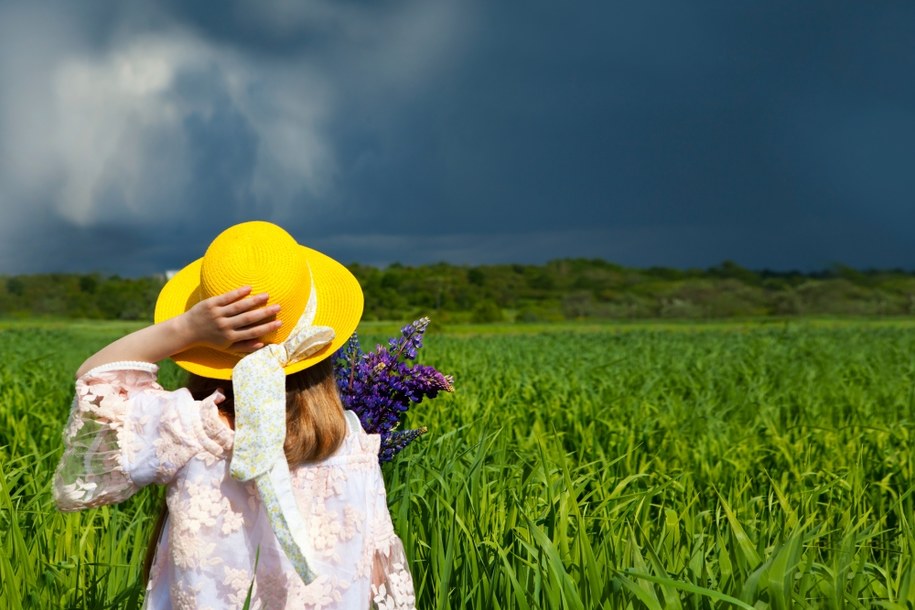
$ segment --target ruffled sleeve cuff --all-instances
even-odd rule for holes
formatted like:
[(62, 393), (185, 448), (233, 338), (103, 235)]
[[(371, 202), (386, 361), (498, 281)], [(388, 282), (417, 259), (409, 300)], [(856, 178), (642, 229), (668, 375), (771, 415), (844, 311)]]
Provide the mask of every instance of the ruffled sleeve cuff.
[(413, 584), (402, 542), (399, 537), (393, 535), (377, 547), (374, 554), (372, 573), (372, 584), (371, 588), (373, 607), (386, 610), (415, 610), (415, 596)]
[(92, 369), (76, 381), (76, 392), (67, 426), (63, 432), (64, 451), (53, 481), (54, 498), (59, 510), (70, 511), (120, 502), (130, 497), (140, 488), (151, 483), (167, 483), (190, 458), (204, 450), (219, 455), (231, 447), (231, 431), (220, 425), (215, 396), (196, 404), (187, 390), (165, 391), (156, 381), (157, 365), (143, 362), (115, 362)]
[(116, 362), (94, 368), (79, 378), (76, 383), (76, 393), (63, 437), (65, 449), (55, 474), (53, 484), (53, 497), (60, 510), (69, 511), (123, 501), (137, 491), (125, 468), (125, 449), (134, 442), (133, 430), (127, 424), (131, 395), (145, 388), (161, 389), (156, 380), (157, 365), (143, 362)]

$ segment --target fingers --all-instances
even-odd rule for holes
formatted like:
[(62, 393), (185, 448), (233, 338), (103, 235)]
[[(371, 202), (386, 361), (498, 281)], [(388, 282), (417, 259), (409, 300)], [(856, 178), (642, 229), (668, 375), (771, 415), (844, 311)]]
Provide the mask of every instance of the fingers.
[(261, 338), (265, 335), (276, 330), (281, 327), (282, 322), (278, 320), (271, 320), (264, 323), (251, 326), (237, 330), (233, 334), (234, 343), (230, 346), (230, 350), (239, 353), (249, 353), (258, 350), (266, 345)]
[(281, 308), (278, 304), (268, 305), (269, 295), (265, 293), (251, 295), (251, 286), (243, 286), (200, 302), (192, 308), (196, 322), (195, 326), (201, 329), (201, 342), (224, 347), (229, 346), (235, 352), (248, 353), (263, 347), (262, 337), (277, 330), (282, 324), (276, 317)]
[(260, 323), (242, 326), (235, 329), (231, 337), (235, 343), (244, 342), (258, 339), (263, 336), (276, 330), (283, 324), (280, 320), (271, 320)]
[[(269, 306), (242, 312), (234, 315), (226, 313), (224, 315), (227, 327), (237, 331), (241, 331), (269, 324), (275, 321), (275, 316), (280, 312), (280, 305), (271, 305)], [(275, 330), (275, 328), (269, 328), (267, 331)]]
[(251, 288), (246, 286), (211, 298), (211, 305), (215, 308), (213, 312), (215, 316), (224, 320), (225, 327), (234, 330), (238, 330), (257, 325), (262, 322), (269, 321), (280, 311), (280, 306), (276, 304), (265, 306), (270, 298), (267, 292), (243, 298), (250, 293)]
[(241, 299), (250, 294), (252, 287), (250, 286), (242, 286), (240, 287), (220, 295), (215, 296), (210, 299), (215, 305), (222, 306), (228, 305)]
[(252, 289), (250, 286), (243, 286), (230, 291), (210, 298), (206, 301), (209, 306), (218, 310), (219, 314), (224, 317), (232, 317), (251, 310), (262, 307), (268, 302), (270, 296), (266, 293), (261, 293), (248, 297)]
[(251, 339), (253, 340), (242, 341), (234, 343), (228, 348), (231, 352), (243, 354), (251, 353), (260, 349), (266, 345), (258, 339)]
[(242, 313), (260, 308), (267, 304), (270, 296), (266, 293), (262, 293), (245, 298), (240, 298), (230, 303), (218, 306), (221, 316), (230, 317), (236, 316)]

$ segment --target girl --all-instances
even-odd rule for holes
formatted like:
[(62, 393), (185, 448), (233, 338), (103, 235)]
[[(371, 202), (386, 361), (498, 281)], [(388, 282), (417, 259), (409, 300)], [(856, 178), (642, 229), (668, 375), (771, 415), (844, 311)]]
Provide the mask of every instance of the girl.
[[(413, 608), (413, 586), (401, 542), (393, 531), (377, 459), (379, 437), (365, 434), (355, 414), (343, 410), (336, 388), (330, 356), (352, 335), (361, 317), (363, 298), (358, 282), (339, 262), (299, 244), (281, 228), (266, 222), (247, 222), (227, 229), (211, 243), (204, 257), (183, 268), (163, 287), (156, 305), (155, 324), (119, 339), (90, 357), (77, 371), (76, 394), (64, 437), (65, 449), (54, 478), (54, 499), (61, 510), (68, 511), (121, 502), (152, 482), (166, 485), (167, 516), (156, 541), (145, 601), (146, 608), (241, 608), (253, 583), (251, 608), (278, 608)], [(189, 389), (167, 392), (156, 382), (157, 361), (170, 357), (192, 374)]]

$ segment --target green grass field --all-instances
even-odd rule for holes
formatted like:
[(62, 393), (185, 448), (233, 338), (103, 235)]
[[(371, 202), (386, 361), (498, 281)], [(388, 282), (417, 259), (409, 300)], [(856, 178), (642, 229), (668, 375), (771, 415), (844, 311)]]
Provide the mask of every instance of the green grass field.
[[(420, 608), (912, 608), (915, 603), (913, 446), (915, 432), (915, 324), (907, 320), (883, 323), (822, 320), (760, 323), (580, 325), (451, 328), (428, 336), (423, 360), (455, 376), (457, 393), (414, 408), (411, 424), (428, 425), (429, 433), (385, 468), (391, 513), (410, 557)], [(137, 325), (49, 322), (0, 324), (0, 608), (131, 608), (141, 603), (139, 572), (159, 493), (151, 488), (120, 505), (65, 516), (53, 508), (49, 488), (72, 391), (72, 372), (90, 352)], [(360, 329), (364, 345), (384, 338), (398, 326), (375, 324)], [(175, 367), (164, 368), (164, 383), (175, 384)]]

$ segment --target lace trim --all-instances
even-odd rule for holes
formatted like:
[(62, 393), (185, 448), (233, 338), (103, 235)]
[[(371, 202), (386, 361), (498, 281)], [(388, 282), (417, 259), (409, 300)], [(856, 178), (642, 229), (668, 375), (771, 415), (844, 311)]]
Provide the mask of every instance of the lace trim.
[(117, 361), (100, 365), (91, 369), (80, 378), (83, 379), (97, 375), (101, 373), (125, 370), (131, 370), (148, 372), (155, 376), (158, 372), (158, 365), (152, 363), (141, 361)]

